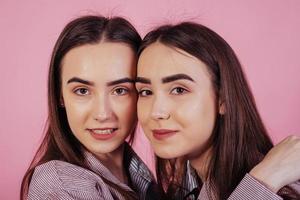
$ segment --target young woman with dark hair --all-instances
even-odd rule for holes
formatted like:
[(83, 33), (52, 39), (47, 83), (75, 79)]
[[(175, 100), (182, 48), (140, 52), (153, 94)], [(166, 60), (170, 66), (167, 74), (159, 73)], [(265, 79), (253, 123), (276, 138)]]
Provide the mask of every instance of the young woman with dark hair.
[(158, 182), (165, 193), (165, 199), (251, 199), (300, 199), (296, 184), (290, 184), (300, 179), (300, 171), (299, 167), (300, 159), (300, 142), (298, 137), (290, 137), (273, 148), (273, 144), (267, 133), (256, 107), (255, 102), (238, 59), (234, 52), (224, 39), (214, 32), (206, 27), (195, 23), (185, 22), (177, 25), (168, 25), (162, 26), (148, 33), (145, 37), (140, 48), (136, 84), (139, 95), (138, 104), (138, 119), (157, 156), (157, 174)]
[(108, 18), (97, 16), (85, 16), (76, 19), (67, 24), (56, 42), (52, 55), (48, 78), (48, 122), (45, 136), (32, 162), (23, 179), (21, 190), (21, 199), (148, 199), (155, 199), (155, 183), (152, 175), (147, 167), (124, 140), (128, 137), (132, 140), (136, 125), (136, 107), (137, 95), (134, 85), (136, 73), (137, 51), (142, 40), (134, 27), (126, 20), (120, 17)]

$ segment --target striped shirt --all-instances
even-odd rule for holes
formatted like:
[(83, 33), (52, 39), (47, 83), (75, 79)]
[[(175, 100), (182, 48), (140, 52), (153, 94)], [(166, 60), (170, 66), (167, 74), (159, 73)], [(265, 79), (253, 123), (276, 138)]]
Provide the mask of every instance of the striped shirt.
[(94, 155), (87, 151), (84, 152), (85, 158), (92, 171), (60, 160), (53, 160), (36, 167), (35, 169), (29, 186), (28, 199), (67, 199), (95, 200), (98, 199), (103, 200), (124, 199), (119, 192), (104, 182), (103, 178), (108, 180), (115, 184), (126, 191), (134, 191), (141, 200), (159, 199), (156, 196), (156, 185), (153, 176), (148, 168), (126, 142), (124, 150), (124, 154), (128, 163), (128, 169), (127, 169), (132, 188), (118, 180)]
[[(282, 200), (283, 198), (279, 196), (249, 174), (246, 174), (245, 176), (238, 185), (227, 200)], [(187, 171), (185, 179), (183, 183), (183, 188), (187, 188), (182, 190), (176, 195), (176, 199), (181, 200), (183, 199), (188, 200), (209, 200), (209, 184), (204, 182), (199, 192), (198, 176), (195, 169), (192, 168), (189, 162), (187, 162)], [(288, 186), (290, 186), (297, 191), (300, 192), (300, 182), (296, 182)]]

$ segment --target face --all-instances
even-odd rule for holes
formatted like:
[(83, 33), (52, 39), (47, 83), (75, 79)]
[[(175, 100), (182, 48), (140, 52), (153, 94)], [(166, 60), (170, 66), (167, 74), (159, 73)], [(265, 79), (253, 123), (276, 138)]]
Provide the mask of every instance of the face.
[(142, 53), (138, 62), (138, 70), (136, 87), (139, 93), (138, 106), (138, 118), (147, 137), (149, 139), (156, 154), (160, 157), (168, 159), (185, 156), (191, 159), (200, 155), (207, 149), (207, 145), (215, 124), (216, 114), (216, 99), (209, 73), (205, 64), (188, 53), (178, 49), (168, 47), (158, 42), (147, 47)]
[(65, 107), (70, 128), (77, 139), (89, 150), (96, 155), (100, 155), (113, 152), (121, 146), (126, 138), (132, 131), (136, 122), (136, 104), (137, 96), (133, 81), (135, 77), (136, 63), (136, 59), (134, 53), (128, 45), (120, 43), (116, 43), (102, 42), (102, 43), (91, 45), (84, 45), (70, 50), (65, 56), (62, 62), (62, 101)]

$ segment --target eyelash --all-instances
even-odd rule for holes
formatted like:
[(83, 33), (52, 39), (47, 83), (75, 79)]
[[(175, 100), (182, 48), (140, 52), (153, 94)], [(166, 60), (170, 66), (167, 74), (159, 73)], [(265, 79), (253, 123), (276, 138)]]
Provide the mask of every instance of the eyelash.
[[(176, 87), (171, 90), (171, 94), (177, 95), (181, 95), (186, 93), (189, 92), (188, 90), (182, 87)], [(177, 90), (177, 92), (178, 92), (178, 89), (182, 90), (182, 92), (177, 93), (174, 93), (172, 92)]]
[[(182, 95), (190, 91), (188, 91), (188, 90), (182, 87), (176, 87), (172, 89), (170, 93), (170, 94), (175, 95)], [(140, 98), (141, 97), (145, 97), (149, 96), (153, 94), (151, 90), (147, 89), (142, 89), (144, 90), (140, 90), (138, 93)], [(180, 92), (178, 92), (178, 89), (183, 90)], [(149, 94), (144, 94), (142, 93), (146, 93), (145, 92)]]
[[(138, 91), (139, 98), (140, 97), (145, 97), (153, 94), (152, 93), (150, 90), (145, 89), (143, 90)], [(149, 92), (151, 94), (142, 94), (145, 92)]]
[[(81, 96), (85, 96), (90, 95), (90, 93), (89, 89), (85, 88), (76, 88), (73, 92), (77, 95)], [(121, 96), (125, 95), (129, 93), (129, 89), (123, 88), (117, 88), (113, 90), (112, 94), (116, 95)], [(122, 90), (121, 92), (117, 90)], [(82, 91), (83, 90), (85, 91)]]
[[(90, 94), (90, 91), (86, 88), (78, 88), (74, 90), (74, 93), (77, 95), (81, 96), (85, 96)], [(89, 93), (87, 94), (85, 94), (81, 93), (83, 89), (84, 90), (87, 92)]]
[[(131, 91), (129, 89), (125, 88), (117, 88), (113, 90), (112, 94), (119, 96), (122, 96), (127, 94)], [(118, 92), (116, 91), (121, 90), (124, 92), (121, 92), (121, 94)]]

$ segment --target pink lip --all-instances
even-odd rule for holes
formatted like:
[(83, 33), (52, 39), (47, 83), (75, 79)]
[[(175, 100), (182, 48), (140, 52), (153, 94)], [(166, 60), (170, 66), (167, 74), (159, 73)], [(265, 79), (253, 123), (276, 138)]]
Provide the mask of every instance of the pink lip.
[(163, 129), (156, 129), (152, 130), (152, 131), (154, 138), (156, 138), (158, 140), (162, 140), (170, 137), (174, 135), (178, 132), (177, 130)]
[[(97, 128), (95, 129), (88, 129), (89, 132), (94, 139), (99, 140), (108, 140), (114, 137), (117, 133), (117, 130), (119, 129), (113, 128)], [(96, 130), (105, 130), (107, 129), (114, 129), (112, 133), (106, 134), (98, 134), (93, 131)]]

